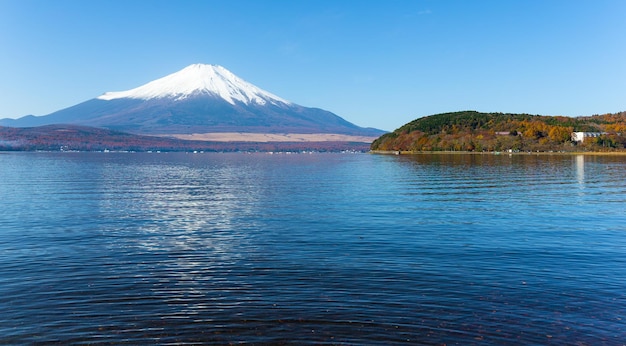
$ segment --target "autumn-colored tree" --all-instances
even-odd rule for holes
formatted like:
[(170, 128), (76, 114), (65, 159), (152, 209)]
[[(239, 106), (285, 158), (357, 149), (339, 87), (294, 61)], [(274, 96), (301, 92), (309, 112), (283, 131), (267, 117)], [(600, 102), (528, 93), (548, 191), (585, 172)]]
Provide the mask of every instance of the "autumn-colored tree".
[(569, 127), (555, 126), (550, 126), (550, 128), (548, 132), (548, 137), (553, 141), (557, 143), (563, 143), (571, 139), (571, 133), (573, 132), (573, 128)]

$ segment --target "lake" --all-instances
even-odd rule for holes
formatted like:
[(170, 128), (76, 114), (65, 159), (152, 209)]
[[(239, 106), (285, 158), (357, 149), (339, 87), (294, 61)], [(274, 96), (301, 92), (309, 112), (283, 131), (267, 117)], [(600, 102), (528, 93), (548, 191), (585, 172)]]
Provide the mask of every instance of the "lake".
[(390, 156), (366, 154), (168, 153), (0, 153), (0, 344), (306, 344), (379, 345), (402, 344), (448, 345), (495, 344), (504, 345), (537, 344), (624, 345), (626, 337), (626, 156), (449, 154)]

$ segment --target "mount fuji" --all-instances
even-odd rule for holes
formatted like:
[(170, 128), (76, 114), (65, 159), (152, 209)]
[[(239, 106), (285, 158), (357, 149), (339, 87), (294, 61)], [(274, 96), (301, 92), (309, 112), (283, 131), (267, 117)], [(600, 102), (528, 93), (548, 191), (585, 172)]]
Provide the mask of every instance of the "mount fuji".
[(67, 124), (96, 127), (145, 135), (164, 135), (189, 139), (189, 135), (204, 135), (229, 133), (244, 134), (295, 134), (310, 135), (315, 134), (376, 137), (385, 132), (377, 129), (360, 127), (326, 110), (301, 106), (290, 102), (241, 79), (223, 67), (217, 65), (193, 64), (179, 71), (130, 90), (115, 92), (107, 92), (95, 98), (44, 116), (27, 116), (17, 119), (0, 119), (0, 126), (27, 127), (54, 124)]

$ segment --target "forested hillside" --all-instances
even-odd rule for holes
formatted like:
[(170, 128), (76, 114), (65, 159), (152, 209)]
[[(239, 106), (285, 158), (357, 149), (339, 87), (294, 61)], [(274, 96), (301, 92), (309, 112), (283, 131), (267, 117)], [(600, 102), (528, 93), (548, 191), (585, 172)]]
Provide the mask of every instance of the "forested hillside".
[[(585, 117), (546, 116), (524, 114), (482, 113), (474, 111), (461, 111), (463, 112), (444, 113), (420, 118), (408, 123), (394, 131), (378, 138), (371, 145), (371, 150), (390, 151), (513, 151), (601, 151), (622, 150), (626, 149), (626, 112)], [(598, 137), (586, 138), (582, 143), (572, 141), (571, 132), (594, 132), (601, 133)]]

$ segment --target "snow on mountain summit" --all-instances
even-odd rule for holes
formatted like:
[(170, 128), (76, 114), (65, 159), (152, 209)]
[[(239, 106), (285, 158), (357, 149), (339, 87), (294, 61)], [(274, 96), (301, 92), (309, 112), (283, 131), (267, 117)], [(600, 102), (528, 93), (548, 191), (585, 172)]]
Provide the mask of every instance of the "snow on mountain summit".
[(181, 100), (197, 94), (207, 94), (217, 96), (234, 105), (236, 100), (246, 104), (255, 103), (263, 106), (267, 102), (275, 104), (279, 103), (290, 104), (290, 102), (257, 87), (238, 77), (220, 65), (193, 64), (179, 71), (130, 90), (118, 92), (107, 92), (97, 98), (103, 100), (110, 100), (124, 98), (142, 99), (146, 100), (158, 98), (173, 98), (177, 100)]

